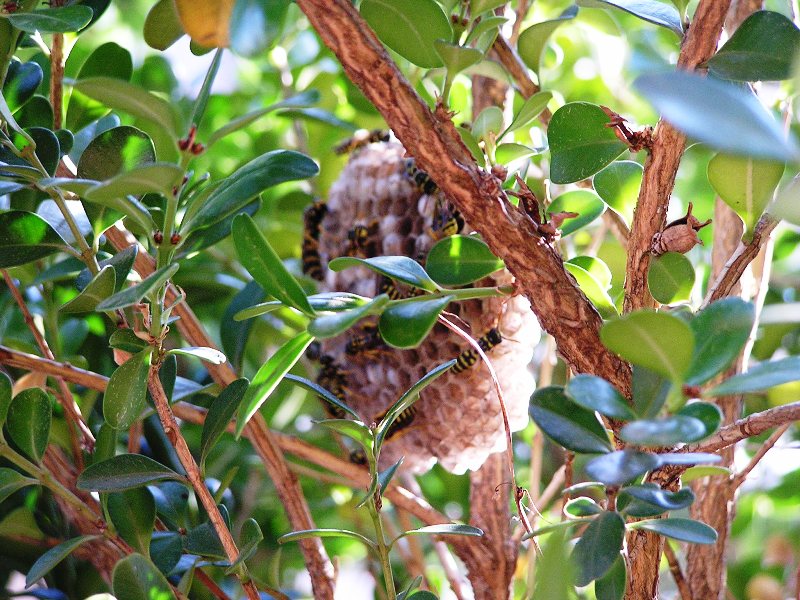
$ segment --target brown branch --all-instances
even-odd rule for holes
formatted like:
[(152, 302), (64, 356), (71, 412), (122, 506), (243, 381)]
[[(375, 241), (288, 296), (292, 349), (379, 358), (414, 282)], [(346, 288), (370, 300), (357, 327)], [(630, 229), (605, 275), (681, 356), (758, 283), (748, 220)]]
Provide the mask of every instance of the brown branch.
[(679, 592), (681, 600), (694, 600), (686, 580), (682, 572), (680, 564), (670, 544), (666, 543), (664, 546), (664, 553), (668, 562), (670, 570)]
[(703, 303), (703, 307), (715, 301), (728, 296), (733, 288), (739, 281), (746, 268), (758, 255), (762, 247), (769, 239), (771, 233), (777, 225), (779, 221), (766, 212), (759, 220), (754, 230), (752, 241), (746, 243), (742, 242), (728, 260), (716, 280), (711, 286)]
[[(651, 257), (650, 252), (653, 236), (665, 227), (667, 208), (686, 140), (685, 136), (666, 122), (660, 121), (655, 130), (652, 148), (645, 164), (643, 179), (633, 220), (628, 248), (628, 259), (626, 273), (624, 311), (628, 312), (641, 308), (654, 307), (655, 303), (647, 288), (647, 274)], [(678, 60), (678, 69), (693, 70), (706, 62), (714, 53), (731, 0), (701, 0), (684, 40)]]
[[(540, 87), (536, 84), (530, 76), (526, 67), (517, 54), (514, 49), (502, 35), (499, 33), (492, 47), (493, 54), (508, 72), (516, 83), (520, 93), (525, 99), (529, 98), (540, 91)], [(545, 126), (548, 124), (553, 114), (547, 108), (540, 114), (539, 119)]]
[(108, 381), (107, 377), (76, 367), (68, 363), (61, 363), (16, 350), (0, 345), (0, 364), (62, 378), (66, 381), (99, 391), (104, 391)]
[(784, 424), (777, 428), (759, 448), (749, 462), (748, 465), (735, 475), (733, 479), (733, 484), (734, 488), (740, 487), (747, 477), (768, 452), (791, 426), (791, 422)]
[(335, 53), (347, 74), (377, 108), (419, 166), (430, 174), (438, 185), (517, 279), (521, 290), (529, 300), (543, 328), (556, 339), (559, 351), (569, 366), (577, 373), (590, 373), (604, 377), (626, 394), (630, 393), (630, 367), (600, 343), (599, 336), (602, 318), (563, 267), (563, 262), (556, 249), (541, 238), (530, 219), (503, 200), (499, 181), (492, 175), (478, 168), (449, 117), (440, 106), (434, 114), (417, 95), (349, 0), (298, 0), (298, 4), (327, 46)]
[(723, 427), (714, 435), (698, 444), (683, 449), (688, 452), (714, 452), (733, 445), (741, 441), (760, 434), (774, 427), (778, 427), (791, 422), (800, 420), (800, 401), (798, 401), (751, 414), (744, 418), (738, 420), (733, 424)]
[(64, 33), (54, 33), (53, 40), (50, 52), (50, 65), (51, 69), (50, 80), (50, 99), (53, 110), (53, 118), (54, 130), (58, 130), (62, 127), (63, 105), (64, 50)]
[(512, 26), (511, 41), (516, 44), (519, 36), (523, 20), (524, 20), (530, 7), (530, 0), (519, 0), (518, 6), (515, 12), (516, 14), (516, 18)]

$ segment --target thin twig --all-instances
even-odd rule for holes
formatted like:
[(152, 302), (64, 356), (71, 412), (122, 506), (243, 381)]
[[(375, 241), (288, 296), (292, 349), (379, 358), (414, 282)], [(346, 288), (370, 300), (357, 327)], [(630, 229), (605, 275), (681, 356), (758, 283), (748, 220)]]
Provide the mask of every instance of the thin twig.
[(715, 434), (701, 443), (691, 446), (684, 447), (681, 451), (694, 452), (714, 452), (733, 445), (743, 440), (760, 434), (774, 427), (800, 420), (800, 401), (768, 409), (758, 413), (754, 413), (743, 418), (730, 425), (723, 427)]
[(463, 583), (456, 563), (445, 542), (439, 541), (433, 541), (434, 549), (447, 578), (454, 596), (459, 600), (465, 600), (466, 596), (463, 587)]
[[(530, 76), (527, 69), (513, 48), (505, 38), (499, 33), (492, 47), (493, 53), (508, 72), (516, 83), (520, 93), (526, 100), (540, 91), (540, 87), (536, 84)], [(553, 114), (546, 107), (538, 118), (543, 125), (547, 126)]]
[(108, 378), (102, 375), (76, 367), (68, 363), (62, 363), (13, 349), (6, 346), (0, 345), (0, 363), (12, 367), (52, 376), (91, 389), (102, 392), (106, 389)]
[(744, 482), (746, 478), (763, 458), (767, 453), (777, 442), (789, 428), (793, 423), (785, 423), (776, 429), (759, 448), (746, 466), (732, 478), (732, 484), (734, 489), (740, 487)]
[(64, 33), (54, 33), (50, 54), (50, 65), (51, 69), (50, 80), (50, 99), (53, 110), (53, 119), (54, 131), (62, 128), (63, 105), (64, 50)]
[(679, 592), (681, 600), (693, 600), (689, 587), (684, 576), (679, 562), (669, 542), (664, 544), (664, 553), (668, 562), (670, 570)]
[(512, 26), (512, 32), (510, 38), (511, 43), (515, 45), (517, 43), (521, 29), (522, 23), (526, 16), (530, 6), (530, 0), (519, 0), (517, 9), (516, 10), (516, 19)]

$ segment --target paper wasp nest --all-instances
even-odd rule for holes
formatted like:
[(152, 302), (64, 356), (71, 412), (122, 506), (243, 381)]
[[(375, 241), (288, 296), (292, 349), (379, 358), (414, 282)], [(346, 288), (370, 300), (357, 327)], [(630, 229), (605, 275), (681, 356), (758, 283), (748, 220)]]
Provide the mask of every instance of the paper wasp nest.
[[(327, 262), (338, 256), (403, 255), (422, 261), (435, 241), (464, 223), (459, 217), (457, 226), (451, 210), (450, 228), (442, 227), (442, 209), (448, 204), (422, 172), (408, 174), (408, 160), (401, 145), (394, 142), (378, 142), (357, 149), (331, 190), (318, 233), (319, 259), (323, 267), (320, 291), (347, 291), (371, 297), (382, 292), (411, 295), (414, 291), (399, 283), (395, 286), (375, 273), (359, 267), (335, 273), (326, 268)], [(438, 460), (444, 468), (456, 473), (478, 468), (491, 453), (505, 449), (506, 441), (499, 402), (486, 366), (479, 360), (459, 373), (449, 372), (423, 391), (412, 418), (402, 419), (382, 449), (382, 469), (404, 456), (404, 467), (416, 473), (427, 470)], [(432, 368), (470, 349), (466, 342), (438, 323), (418, 349), (400, 351), (384, 345), (375, 331), (375, 321), (365, 321), (343, 335), (324, 342), (321, 347), (323, 368), (320, 383), (337, 393), (369, 423), (378, 419), (402, 393)], [(495, 327), (504, 339), (487, 352), (502, 385), (511, 429), (517, 432), (528, 423), (528, 401), (536, 385), (528, 366), (541, 329), (523, 296), (453, 303), (447, 308), (477, 341)], [(512, 277), (502, 270), (476, 285), (509, 284)], [(465, 225), (460, 233), (471, 231)]]

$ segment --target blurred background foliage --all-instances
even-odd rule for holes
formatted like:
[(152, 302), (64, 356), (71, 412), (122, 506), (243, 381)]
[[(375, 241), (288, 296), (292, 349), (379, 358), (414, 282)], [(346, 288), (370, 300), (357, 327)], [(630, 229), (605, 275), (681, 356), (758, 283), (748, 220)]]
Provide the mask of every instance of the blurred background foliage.
[[(226, 51), (198, 137), (201, 142), (234, 118), (306, 90), (318, 90), (321, 99), (311, 108), (274, 112), (212, 145), (193, 165), (197, 174), (207, 171), (217, 180), (271, 148), (294, 148), (310, 155), (321, 167), (320, 175), (308, 181), (281, 185), (265, 192), (256, 218), (271, 243), (310, 290), (314, 284), (301, 275), (302, 210), (315, 198), (324, 196), (347, 160), (331, 151), (334, 145), (360, 128), (383, 127), (381, 116), (344, 74), (336, 59), (321, 43), (296, 5), (280, 0), (271, 42), (250, 59)], [(675, 34), (622, 12), (582, 7), (577, 17), (558, 27), (547, 46), (540, 75), (541, 88), (554, 93), (550, 109), (577, 100), (606, 105), (641, 125), (656, 123), (655, 111), (631, 91), (630, 84), (641, 72), (672, 68), (679, 48)], [(792, 589), (800, 548), (800, 473), (796, 443), (776, 449), (759, 467), (742, 493), (733, 531), (729, 570), (730, 589), (735, 598), (755, 597), (752, 582)], [(237, 262), (230, 239), (197, 254), (183, 265), (175, 280), (209, 332), (242, 367), (242, 375), (249, 376), (300, 326), (291, 312), (284, 309), (244, 323), (231, 320), (237, 302), (252, 303), (248, 275)], [(113, 1), (99, 22), (73, 42), (66, 65), (66, 78), (74, 77), (86, 57), (100, 45), (113, 40), (133, 56), (135, 83), (166, 98), (184, 114), (189, 114), (212, 55), (194, 56), (185, 36), (163, 53), (147, 47), (142, 34), (152, 0)], [(225, 436), (209, 456), (208, 473), (220, 479), (234, 477), (223, 500), (235, 517), (234, 531), (250, 516), (257, 520), (266, 536), (251, 567), (258, 578), (307, 595), (302, 557), (296, 544), (279, 548), (274, 540), (291, 529), (270, 481), (248, 444)], [(109, 375), (114, 368), (107, 347), (108, 325), (97, 315), (81, 318), (55, 315), (55, 308), (75, 293), (70, 280), (62, 276), (47, 277), (31, 265), (13, 270), (23, 284), (42, 283), (47, 294), (39, 295), (29, 286), (27, 299), (33, 312), (49, 323), (54, 353), (73, 364)], [(781, 225), (776, 236), (772, 279), (753, 357), (759, 360), (800, 352), (800, 230)], [(18, 542), (22, 538), (41, 540), (65, 528), (50, 498), (33, 488), (15, 493), (0, 506), (0, 578), (27, 571), (37, 554), (36, 546)], [(324, 415), (318, 401), (284, 382), (262, 410), (271, 427), (338, 453), (330, 435), (311, 423)], [(318, 527), (364, 528), (366, 513), (355, 509), (354, 491), (346, 485), (322, 485), (313, 475), (299, 477)], [(706, 166), (713, 152), (697, 144), (688, 150), (677, 179), (671, 218), (678, 218), (691, 201), (700, 220), (713, 216), (714, 192), (706, 178)], [(468, 475), (456, 476), (436, 467), (418, 479), (427, 501), (453, 519), (469, 518)], [(339, 559), (342, 585), (351, 599), (370, 597), (373, 583), (363, 572), (364, 548), (349, 539), (326, 540), (328, 552)], [(5, 345), (33, 353), (35, 345), (7, 289), (0, 294), (0, 337)], [(104, 589), (101, 580), (79, 561), (69, 560), (57, 568), (67, 596), (78, 599)], [(611, 298), (620, 296), (625, 271), (625, 253), (611, 236), (604, 237), (597, 253), (612, 270)], [(442, 85), (443, 72), (421, 70), (394, 54), (405, 73), (431, 105)], [(457, 124), (471, 122), (470, 70), (455, 77), (450, 102)], [(800, 384), (788, 384), (746, 400), (748, 413), (798, 399)], [(153, 457), (170, 466), (178, 463), (153, 416), (145, 423), (144, 438)], [(533, 425), (516, 436), (515, 449), (520, 483), (529, 481)], [(555, 17), (572, 3), (567, 0), (538, 0), (527, 17), (530, 24)], [(689, 256), (703, 280), (710, 260), (711, 227), (700, 232), (707, 246), (694, 249)], [(446, 579), (430, 545), (426, 543), (427, 577), (448, 598)], [(596, 227), (588, 227), (565, 241), (566, 255), (574, 256), (593, 243)], [(199, 362), (179, 360), (181, 375), (200, 382), (209, 381)], [(560, 451), (547, 442), (543, 483), (563, 461)], [(545, 133), (535, 126), (515, 132), (517, 142), (541, 146)], [(787, 95), (787, 83), (766, 83), (762, 92), (777, 99)], [(19, 51), (21, 60), (36, 60), (47, 70), (47, 61), (36, 47)], [(191, 448), (199, 443), (200, 428), (187, 424), (183, 430)], [(786, 0), (767, 0), (767, 9), (789, 14)], [(619, 212), (629, 214), (638, 191), (631, 188)], [(756, 438), (737, 451), (742, 462), (759, 442)], [(235, 346), (238, 338), (249, 326), (253, 326), (245, 348)], [(518, 590), (522, 593), (525, 576), (524, 555), (520, 562)], [(545, 339), (531, 367), (538, 372), (544, 352)], [(564, 365), (555, 365), (554, 383), (563, 383)], [(82, 406), (89, 407), (96, 393), (83, 391)], [(661, 580), (667, 597), (672, 584), (667, 576)], [(62, 420), (55, 434), (66, 444)], [(38, 93), (48, 96), (46, 76)], [(629, 159), (644, 162), (644, 151)], [(195, 588), (198, 599), (209, 592)], [(400, 582), (410, 575), (397, 570)]]

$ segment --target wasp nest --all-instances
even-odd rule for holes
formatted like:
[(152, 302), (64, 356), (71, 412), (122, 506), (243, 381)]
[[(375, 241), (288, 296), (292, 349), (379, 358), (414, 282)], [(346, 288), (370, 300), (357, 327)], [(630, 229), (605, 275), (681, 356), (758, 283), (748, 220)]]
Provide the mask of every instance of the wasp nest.
[[(382, 469), (404, 456), (404, 467), (414, 472), (426, 471), (438, 460), (444, 468), (456, 473), (478, 468), (490, 454), (505, 449), (506, 441), (500, 404), (486, 366), (462, 339), (438, 323), (420, 347), (410, 350), (391, 349), (380, 340), (375, 321), (362, 321), (359, 326), (322, 344), (320, 382), (358, 412), (366, 423), (377, 421), (398, 397), (432, 368), (450, 359), (460, 358), (457, 366), (425, 389), (411, 411), (400, 418), (387, 439), (382, 454)], [(357, 149), (331, 189), (327, 205), (314, 205), (306, 215), (306, 241), (313, 239), (318, 256), (304, 250), (304, 259), (321, 283), (321, 291), (345, 291), (371, 297), (383, 292), (394, 298), (413, 295), (416, 291), (360, 267), (336, 273), (318, 266), (344, 254), (357, 256), (402, 255), (422, 261), (433, 244), (444, 235), (469, 232), (469, 228), (422, 171), (416, 170), (400, 144), (382, 140)], [(526, 426), (528, 400), (536, 385), (528, 366), (541, 331), (525, 297), (516, 296), (452, 303), (447, 309), (485, 349), (503, 388), (510, 427), (515, 432)], [(511, 283), (511, 276), (503, 270), (475, 285), (502, 285)]]

